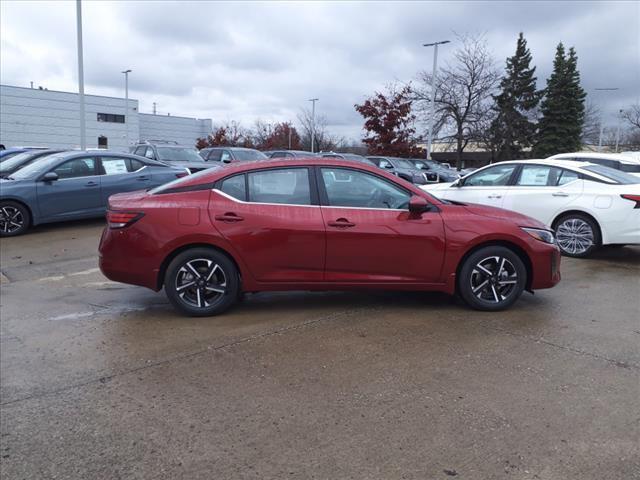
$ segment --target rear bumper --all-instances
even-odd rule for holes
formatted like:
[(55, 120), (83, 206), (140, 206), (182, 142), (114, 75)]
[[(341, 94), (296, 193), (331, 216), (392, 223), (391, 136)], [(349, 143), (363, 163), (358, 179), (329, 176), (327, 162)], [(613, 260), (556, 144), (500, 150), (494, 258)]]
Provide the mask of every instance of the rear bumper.
[(100, 241), (99, 252), (99, 267), (102, 273), (109, 279), (113, 281), (142, 286), (157, 291), (159, 267), (152, 249), (148, 248), (144, 241), (140, 238), (131, 238), (131, 229), (115, 229), (105, 228)]

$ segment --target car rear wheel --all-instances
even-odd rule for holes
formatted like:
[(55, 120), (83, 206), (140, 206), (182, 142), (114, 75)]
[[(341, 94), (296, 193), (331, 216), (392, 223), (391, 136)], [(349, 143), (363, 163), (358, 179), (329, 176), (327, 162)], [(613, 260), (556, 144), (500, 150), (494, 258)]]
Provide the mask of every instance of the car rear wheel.
[(479, 249), (469, 256), (462, 266), (458, 280), (459, 293), (468, 305), (475, 309), (487, 311), (498, 311), (509, 307), (519, 298), (525, 287), (527, 280), (527, 271), (520, 257), (514, 252), (506, 247), (496, 246), (490, 246)]
[(4, 201), (0, 203), (0, 236), (4, 237), (21, 235), (29, 228), (30, 222), (30, 215), (28, 209), (19, 203), (10, 201)]
[(179, 254), (172, 260), (167, 269), (164, 282), (166, 295), (174, 307), (181, 312), (191, 316), (211, 316), (220, 314), (237, 302), (239, 296), (240, 284), (238, 271), (232, 261), (225, 255), (215, 250), (207, 248), (193, 248)]
[(570, 257), (583, 258), (588, 256), (596, 250), (600, 245), (601, 241), (599, 229), (595, 221), (588, 216), (577, 213), (573, 213), (562, 216), (555, 222), (554, 227), (556, 234), (556, 241), (562, 253)]

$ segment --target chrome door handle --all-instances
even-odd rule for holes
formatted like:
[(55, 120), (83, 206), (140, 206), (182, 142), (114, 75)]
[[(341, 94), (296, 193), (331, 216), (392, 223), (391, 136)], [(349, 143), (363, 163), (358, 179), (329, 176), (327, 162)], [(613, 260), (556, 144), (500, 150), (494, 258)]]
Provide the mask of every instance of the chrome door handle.
[(503, 197), (501, 195), (493, 194), (492, 195), (488, 195), (488, 197), (486, 198), (493, 199), (498, 199)]
[(92, 181), (85, 183), (85, 186), (91, 187), (96, 186), (98, 186), (98, 183)]
[(559, 197), (568, 197), (569, 195), (568, 193), (562, 192), (556, 192), (552, 193), (552, 196)]
[(135, 179), (139, 181), (144, 181), (149, 180), (149, 177), (147, 176), (140, 176)]

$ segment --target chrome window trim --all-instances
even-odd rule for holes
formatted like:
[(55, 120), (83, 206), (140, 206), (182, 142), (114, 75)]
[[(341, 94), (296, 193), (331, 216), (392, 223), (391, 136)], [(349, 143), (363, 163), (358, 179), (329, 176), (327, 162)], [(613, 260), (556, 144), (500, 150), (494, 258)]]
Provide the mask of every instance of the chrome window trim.
[(240, 200), (227, 194), (216, 188), (211, 190), (230, 200), (240, 204), (253, 205), (262, 205), (283, 206), (304, 207), (321, 208), (344, 209), (369, 210), (380, 211), (388, 211), (408, 212), (408, 209), (386, 209), (382, 208), (360, 207), (337, 206), (315, 205), (290, 204), (286, 203), (277, 203), (255, 202), (249, 202)]

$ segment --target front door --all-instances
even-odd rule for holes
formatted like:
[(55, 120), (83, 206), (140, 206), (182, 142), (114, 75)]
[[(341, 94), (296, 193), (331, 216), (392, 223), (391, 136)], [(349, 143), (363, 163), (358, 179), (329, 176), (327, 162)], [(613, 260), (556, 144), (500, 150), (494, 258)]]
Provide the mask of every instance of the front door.
[(322, 282), (325, 256), (325, 231), (320, 208), (315, 198), (315, 192), (311, 187), (309, 169), (305, 167), (292, 168), (273, 168), (235, 175), (219, 181), (210, 197), (209, 210), (211, 221), (222, 234), (236, 249), (256, 279), (261, 282)]
[(504, 198), (503, 208), (529, 216), (538, 220), (549, 226), (553, 220), (568, 204), (573, 202), (582, 195), (584, 185), (577, 172), (570, 170), (545, 165), (525, 164), (521, 168), (514, 186), (510, 188)]
[(97, 174), (97, 161), (95, 157), (82, 157), (65, 161), (52, 170), (58, 175), (58, 180), (47, 182), (41, 180), (37, 182), (37, 191), (39, 210), (43, 220), (87, 217), (100, 215), (103, 210), (100, 187), (100, 178)]
[(337, 167), (321, 167), (320, 172), (320, 192), (322, 200), (322, 211), (327, 233), (327, 251), (325, 273), (325, 281), (369, 283), (401, 282), (412, 283), (440, 283), (444, 254), (444, 227), (440, 214), (435, 210), (418, 215), (409, 214), (408, 207), (411, 192), (384, 178), (359, 170)]
[(482, 170), (467, 177), (457, 185), (453, 185), (444, 190), (438, 190), (436, 194), (442, 198), (467, 203), (473, 203), (497, 207), (502, 207), (505, 196), (510, 187), (508, 186), (512, 176), (517, 168), (517, 164), (498, 164)]

